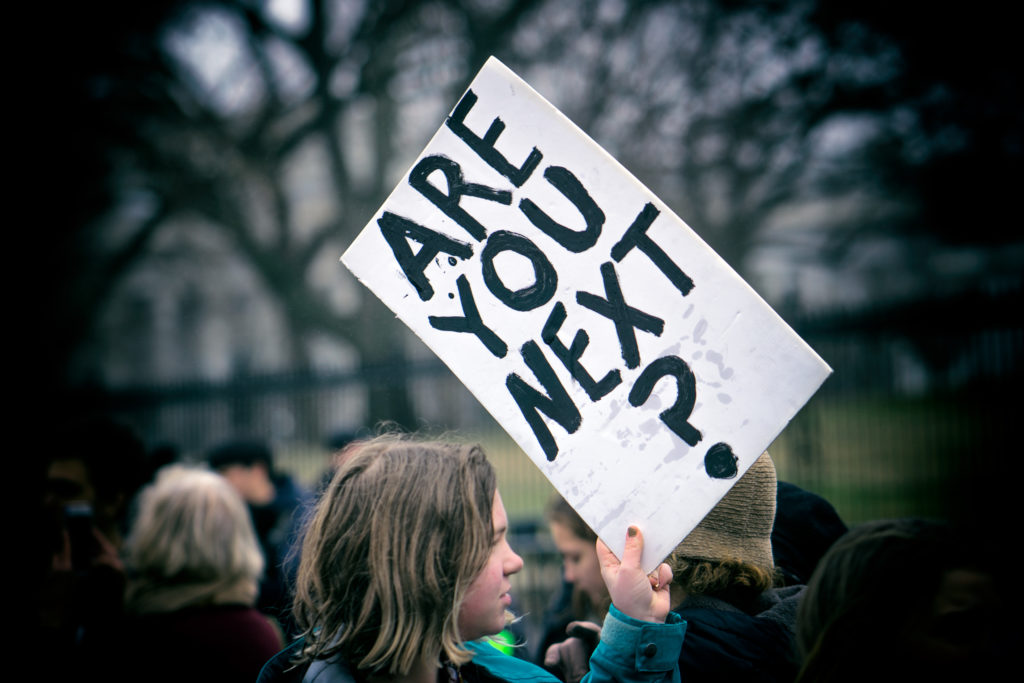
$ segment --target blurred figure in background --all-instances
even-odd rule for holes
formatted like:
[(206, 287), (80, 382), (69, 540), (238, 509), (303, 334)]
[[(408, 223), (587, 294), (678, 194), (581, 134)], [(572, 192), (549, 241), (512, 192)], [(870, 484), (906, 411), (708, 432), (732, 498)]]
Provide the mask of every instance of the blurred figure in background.
[(280, 649), (284, 638), (274, 621), (254, 608), (264, 561), (245, 502), (224, 478), (208, 470), (173, 464), (161, 470), (140, 495), (137, 514), (126, 544), (126, 563), (129, 574), (123, 624), (97, 652), (92, 672), (108, 680), (180, 681), (185, 680), (254, 681), (264, 661)]
[(115, 547), (119, 547), (127, 524), (127, 514), (131, 501), (144, 479), (147, 454), (143, 442), (133, 429), (107, 416), (94, 416), (70, 423), (59, 433), (53, 452), (49, 454), (47, 471), (46, 502), (50, 510), (62, 510), (69, 504), (83, 504), (91, 507), (93, 528)]
[(266, 568), (257, 603), (259, 609), (276, 618), (288, 636), (295, 635), (290, 606), (295, 573), (298, 562), (297, 552), (305, 513), (311, 508), (312, 495), (292, 477), (275, 469), (271, 448), (263, 442), (255, 440), (235, 440), (216, 446), (207, 456), (211, 468), (226, 478), (247, 503), (266, 562)]
[(145, 476), (146, 450), (142, 440), (133, 429), (104, 414), (71, 421), (58, 431), (45, 465), (40, 536), (42, 554), (37, 597), (39, 630), (44, 640), (59, 653), (52, 664), (56, 669), (74, 671), (79, 658), (93, 634), (106, 631), (121, 615), (125, 576), (120, 555), (131, 503)]
[[(535, 663), (543, 664), (545, 654), (551, 645), (565, 640), (571, 631), (586, 641), (587, 631), (583, 622), (602, 623), (607, 612), (609, 599), (601, 573), (596, 548), (597, 535), (561, 495), (555, 494), (548, 503), (545, 513), (552, 539), (562, 559), (563, 577), (561, 589), (544, 614), (541, 639), (534, 653)], [(587, 643), (587, 647), (582, 656), (588, 656), (597, 643), (598, 630), (590, 629), (593, 636)], [(560, 676), (561, 671), (556, 668), (550, 672)]]
[(784, 585), (802, 585), (808, 582), (818, 563), (828, 550), (849, 529), (829, 501), (819, 495), (788, 482), (779, 481), (777, 486), (776, 503), (776, 512), (771, 535), (771, 544), (774, 561)]
[(798, 613), (797, 640), (803, 662), (799, 681), (843, 682), (924, 680), (935, 681), (998, 680), (1012, 670), (1010, 658), (1021, 642), (1021, 627), (1012, 625), (1008, 615), (1018, 613), (1005, 603), (1011, 598), (997, 590), (995, 565), (984, 549), (943, 522), (911, 518), (872, 521), (854, 527), (835, 544), (825, 556), (810, 581)]
[(328, 460), (315, 486), (314, 494), (318, 495), (325, 491), (335, 473), (349, 453), (349, 447), (358, 442), (369, 438), (370, 434), (362, 430), (356, 431), (341, 430), (332, 433), (325, 441), (324, 446), (328, 454)]

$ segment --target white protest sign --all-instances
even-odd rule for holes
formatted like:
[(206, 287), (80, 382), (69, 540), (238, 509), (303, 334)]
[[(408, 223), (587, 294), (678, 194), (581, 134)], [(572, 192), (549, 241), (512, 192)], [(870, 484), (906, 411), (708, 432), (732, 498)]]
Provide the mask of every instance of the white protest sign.
[(447, 364), (611, 549), (620, 557), (628, 525), (637, 524), (645, 534), (644, 567), (650, 572), (691, 531), (783, 429), (832, 371), (699, 236), (604, 150), (498, 60), (491, 58), (392, 194), (341, 258), (344, 264)]

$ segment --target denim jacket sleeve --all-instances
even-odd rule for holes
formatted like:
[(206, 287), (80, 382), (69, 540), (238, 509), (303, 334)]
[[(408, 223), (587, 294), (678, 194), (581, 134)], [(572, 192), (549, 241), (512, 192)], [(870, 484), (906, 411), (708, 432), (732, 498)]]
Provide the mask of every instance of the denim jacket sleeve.
[(602, 627), (601, 640), (590, 659), (590, 672), (581, 683), (680, 683), (679, 659), (686, 630), (686, 622), (676, 613), (670, 612), (665, 624), (641, 621), (625, 615), (612, 605)]

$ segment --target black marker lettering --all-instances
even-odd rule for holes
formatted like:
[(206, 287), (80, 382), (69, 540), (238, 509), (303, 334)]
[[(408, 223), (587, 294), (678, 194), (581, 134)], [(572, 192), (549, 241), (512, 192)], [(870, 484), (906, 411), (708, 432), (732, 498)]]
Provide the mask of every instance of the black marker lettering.
[(587, 250), (595, 244), (601, 233), (602, 226), (605, 220), (605, 215), (573, 173), (562, 167), (552, 166), (545, 169), (544, 178), (574, 204), (584, 219), (586, 226), (582, 231), (572, 230), (556, 222), (545, 213), (530, 199), (520, 200), (519, 208), (533, 224), (557, 241), (570, 252), (579, 253)]
[[(497, 231), (489, 237), (481, 255), (483, 279), (491, 293), (508, 307), (518, 311), (529, 311), (545, 304), (553, 297), (557, 287), (557, 274), (553, 266), (540, 249), (524, 236), (508, 231)], [(505, 286), (497, 272), (493, 261), (503, 251), (512, 251), (530, 260), (534, 270), (535, 284), (514, 291)]]
[(574, 380), (580, 383), (592, 401), (598, 401), (606, 395), (622, 381), (618, 370), (609, 371), (598, 383), (582, 365), (579, 360), (589, 343), (589, 338), (584, 330), (578, 330), (569, 349), (556, 336), (566, 318), (566, 310), (562, 302), (557, 302), (542, 330), (542, 340), (548, 345), (570, 373)]
[(724, 443), (717, 443), (707, 450), (704, 460), (705, 470), (709, 477), (721, 479), (729, 479), (735, 477), (738, 473), (738, 469), (737, 465), (738, 459), (734, 454), (730, 446)]
[(542, 393), (528, 384), (515, 373), (508, 375), (506, 385), (540, 444), (548, 461), (553, 461), (557, 456), (558, 448), (553, 436), (539, 413), (542, 412), (561, 426), (570, 434), (575, 433), (581, 425), (581, 416), (578, 409), (560, 382), (545, 358), (539, 346), (533, 341), (528, 341), (521, 348), (521, 356), (547, 393)]
[(478, 100), (473, 90), (468, 90), (446, 121), (447, 126), (485, 161), (493, 168), (506, 177), (517, 187), (521, 187), (539, 164), (542, 158), (541, 152), (534, 147), (521, 167), (517, 168), (507, 161), (503, 155), (493, 147), (506, 125), (498, 118), (494, 119), (483, 138), (479, 137), (465, 126), (465, 117)]
[[(461, 198), (467, 196), (485, 199), (507, 205), (511, 205), (512, 195), (510, 191), (497, 189), (474, 183), (465, 182), (460, 166), (452, 160), (440, 155), (434, 155), (422, 158), (409, 174), (408, 183), (460, 225), (478, 242), (486, 237), (486, 229), (472, 216), (459, 205)], [(435, 171), (442, 171), (447, 182), (447, 195), (427, 179)]]
[(457, 279), (457, 285), (463, 310), (464, 317), (447, 317), (429, 316), (428, 320), (432, 327), (439, 330), (475, 334), (494, 356), (502, 359), (507, 353), (507, 345), (490, 329), (484, 325), (474, 300), (469, 282), (465, 275), (460, 275)]
[[(433, 295), (433, 289), (423, 271), (441, 251), (462, 259), (468, 259), (473, 255), (472, 247), (468, 244), (457, 241), (405, 218), (386, 211), (377, 221), (381, 232), (393, 251), (395, 257), (406, 276), (414, 287), (422, 300), (429, 300)], [(409, 244), (409, 238), (419, 243), (423, 246), (414, 254)]]
[(664, 327), (664, 321), (660, 319), (628, 306), (625, 302), (613, 264), (607, 261), (600, 268), (603, 278), (607, 299), (587, 292), (577, 292), (576, 298), (578, 303), (612, 320), (615, 326), (621, 348), (622, 357), (630, 369), (638, 367), (640, 359), (634, 328), (660, 336)]
[(662, 377), (669, 376), (675, 377), (677, 386), (677, 396), (674, 405), (659, 414), (661, 420), (688, 445), (695, 446), (702, 438), (701, 432), (688, 423), (688, 419), (692, 412), (696, 398), (695, 377), (686, 362), (675, 356), (664, 356), (654, 361), (644, 369), (633, 385), (628, 398), (631, 405), (639, 406), (645, 403), (652, 392), (655, 385)]
[(647, 203), (619, 242), (613, 246), (610, 255), (618, 263), (635, 247), (648, 256), (651, 260), (669, 279), (678, 290), (685, 296), (693, 289), (694, 283), (647, 234), (647, 230), (660, 213), (653, 204)]

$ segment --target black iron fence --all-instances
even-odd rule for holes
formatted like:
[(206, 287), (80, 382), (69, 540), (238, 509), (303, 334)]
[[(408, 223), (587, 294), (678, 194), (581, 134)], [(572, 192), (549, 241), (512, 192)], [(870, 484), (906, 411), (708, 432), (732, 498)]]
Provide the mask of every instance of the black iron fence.
[[(829, 496), (845, 516), (853, 521), (897, 513), (937, 513), (953, 477), (961, 476), (982, 444), (1012, 438), (1024, 344), (1019, 289), (1004, 293), (968, 296), (817, 316), (786, 316), (790, 323), (833, 368), (834, 373), (771, 447), (780, 475)], [(500, 428), (445, 366), (433, 359), (353, 371), (237, 377), (222, 383), (199, 382), (103, 391), (90, 397), (90, 405), (102, 405), (132, 424), (151, 444), (170, 443), (186, 458), (200, 458), (204, 450), (225, 439), (240, 435), (263, 438), (274, 445), (281, 467), (311, 481), (326, 463), (330, 437), (367, 428), (368, 387), (403, 393), (417, 414), (417, 424), (405, 426), (430, 431), (451, 430), (483, 441), (509, 462), (501, 466), (532, 472), (533, 465), (517, 451)], [(525, 493), (516, 493), (510, 510), (528, 518), (540, 506)], [(537, 482), (531, 474), (512, 474), (517, 481)]]

